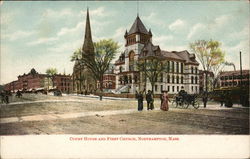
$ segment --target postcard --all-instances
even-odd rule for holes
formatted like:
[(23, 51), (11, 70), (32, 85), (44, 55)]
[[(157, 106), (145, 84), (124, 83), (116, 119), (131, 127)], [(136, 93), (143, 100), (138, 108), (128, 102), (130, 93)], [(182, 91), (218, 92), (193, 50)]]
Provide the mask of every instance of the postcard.
[(5, 159), (14, 158), (119, 158), (249, 158), (249, 26), (249, 1), (93, 1), (1, 1), (1, 40), (0, 91), (1, 95), (0, 112), (1, 158)]

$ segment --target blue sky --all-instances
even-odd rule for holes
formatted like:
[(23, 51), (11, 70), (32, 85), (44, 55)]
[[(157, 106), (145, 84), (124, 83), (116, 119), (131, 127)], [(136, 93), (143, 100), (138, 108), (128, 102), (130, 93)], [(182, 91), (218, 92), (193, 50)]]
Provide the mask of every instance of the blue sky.
[[(9, 2), (1, 1), (1, 73), (0, 84), (6, 83), (17, 79), (18, 75), (29, 72), (31, 68), (35, 68), (39, 73), (44, 73), (47, 68), (54, 67), (61, 73), (71, 74), (74, 63), (70, 61), (70, 57), (75, 50), (83, 45), (86, 11), (87, 5), (90, 10), (90, 16), (93, 40), (96, 41), (106, 38), (111, 38), (118, 42), (121, 46), (120, 51), (124, 50), (124, 34), (126, 30), (129, 30), (137, 15), (137, 1), (120, 2), (116, 1), (107, 2), (93, 1), (60, 1), (54, 2), (50, 1), (38, 2), (26, 1), (28, 2), (15, 1)], [(185, 1), (171, 1), (145, 2), (141, 1), (139, 4), (139, 16), (148, 30), (150, 27), (153, 34), (153, 43), (160, 46), (162, 50), (174, 51), (189, 50), (189, 43), (201, 39), (207, 40), (211, 39), (220, 41), (222, 45), (222, 49), (226, 52), (226, 60), (235, 63), (237, 69), (239, 69), (239, 51), (242, 51), (243, 57), (243, 69), (249, 69), (249, 2), (245, 1)], [(225, 70), (231, 70), (231, 67), (226, 67)]]

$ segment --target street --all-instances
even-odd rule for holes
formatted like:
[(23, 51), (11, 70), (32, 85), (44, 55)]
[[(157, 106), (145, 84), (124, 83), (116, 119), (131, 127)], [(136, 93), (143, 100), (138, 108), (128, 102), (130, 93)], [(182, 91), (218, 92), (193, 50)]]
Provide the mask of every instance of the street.
[(144, 108), (142, 112), (137, 112), (137, 101), (134, 99), (126, 99), (104, 98), (101, 102), (97, 97), (91, 96), (86, 96), (66, 95), (59, 97), (49, 95), (35, 94), (24, 94), (22, 98), (11, 97), (9, 105), (1, 104), (1, 118), (0, 122), (1, 130), (0, 135), (17, 135), (40, 134), (249, 134), (249, 108), (242, 107), (237, 105), (231, 108), (220, 107), (220, 104), (212, 101), (208, 102), (207, 108), (203, 108), (202, 102), (199, 109), (194, 109), (192, 106), (187, 109), (179, 108), (174, 108), (171, 104), (168, 112), (159, 110), (160, 102), (157, 98), (155, 101), (155, 110), (146, 111), (146, 102), (144, 102)]

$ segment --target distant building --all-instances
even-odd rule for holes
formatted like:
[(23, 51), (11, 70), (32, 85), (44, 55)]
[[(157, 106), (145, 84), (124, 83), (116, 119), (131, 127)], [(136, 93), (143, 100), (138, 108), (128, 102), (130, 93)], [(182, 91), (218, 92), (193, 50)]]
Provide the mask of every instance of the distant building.
[[(206, 75), (204, 70), (199, 70), (199, 91), (202, 92), (206, 90), (206, 78), (205, 80)], [(208, 92), (212, 91), (213, 86), (213, 82), (212, 84), (214, 77), (214, 76), (213, 72), (208, 71), (207, 75), (208, 77)]]
[(221, 87), (237, 87), (241, 86), (245, 87), (245, 86), (249, 87), (249, 70), (242, 70), (242, 84), (241, 81), (241, 75), (240, 70), (235, 70), (237, 71), (225, 71), (220, 73), (219, 76), (220, 81), (219, 79), (220, 88)]
[[(116, 88), (116, 75), (114, 73), (114, 67), (112, 63), (110, 66), (110, 67), (105, 73), (103, 77), (103, 88), (104, 92), (110, 92), (111, 90), (115, 90)], [(100, 84), (98, 80), (97, 83), (97, 88), (100, 88)]]
[(134, 93), (137, 91), (147, 89), (146, 90), (151, 90), (151, 85), (148, 79), (146, 82), (146, 88), (145, 87), (145, 80), (140, 78), (141, 74), (136, 67), (136, 62), (142, 58), (146, 56), (151, 56), (160, 57), (166, 61), (169, 69), (162, 73), (161, 77), (153, 89), (156, 94), (160, 94), (162, 90), (167, 90), (171, 93), (178, 93), (182, 87), (189, 93), (199, 93), (199, 79), (198, 68), (199, 64), (196, 60), (195, 54), (190, 54), (187, 50), (181, 51), (167, 51), (161, 50), (159, 46), (152, 43), (152, 34), (151, 29), (147, 30), (138, 15), (133, 24), (128, 32), (126, 31), (124, 36), (125, 40), (125, 51), (121, 53), (119, 57), (115, 63), (116, 85), (116, 91), (114, 92), (120, 93), (125, 92)]
[(33, 67), (30, 72), (27, 74), (20, 75), (18, 76), (18, 80), (10, 82), (11, 83), (5, 84), (4, 89), (12, 92), (21, 91), (39, 91), (44, 90), (57, 89), (63, 92), (64, 93), (70, 93), (72, 90), (72, 83), (71, 76), (69, 75), (64, 75), (58, 74), (54, 75), (52, 79), (47, 76), (49, 75), (43, 74), (39, 74)]

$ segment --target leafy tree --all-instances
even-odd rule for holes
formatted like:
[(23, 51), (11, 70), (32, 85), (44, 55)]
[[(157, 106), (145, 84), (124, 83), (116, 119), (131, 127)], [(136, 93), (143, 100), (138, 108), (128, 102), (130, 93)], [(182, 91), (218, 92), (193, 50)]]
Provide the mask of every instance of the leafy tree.
[(49, 79), (51, 79), (52, 83), (52, 87), (54, 87), (54, 77), (58, 72), (56, 68), (48, 68), (46, 71), (46, 72), (48, 79), (48, 87), (49, 85)]
[(82, 49), (80, 48), (78, 48), (73, 54), (71, 57), (71, 61), (74, 62), (72, 61), (76, 61), (82, 58)]
[(189, 44), (191, 49), (195, 54), (199, 60), (205, 73), (205, 90), (207, 93), (208, 89), (208, 72), (213, 72), (214, 74), (220, 70), (223, 63), (224, 63), (224, 59), (225, 53), (221, 50), (220, 45), (221, 45), (220, 42), (213, 40), (205, 41), (207, 40), (199, 40)]
[(85, 66), (92, 72), (92, 76), (97, 80), (100, 82), (100, 90), (102, 93), (103, 89), (103, 77), (104, 73), (108, 70), (111, 62), (114, 58), (117, 52), (119, 47), (117, 42), (115, 42), (111, 39), (106, 40), (105, 38), (104, 40), (100, 40), (99, 42), (94, 43), (94, 46), (95, 50), (93, 54), (92, 55), (94, 54), (94, 56), (89, 56), (92, 54), (82, 54), (82, 60)]
[(166, 60), (165, 62), (159, 58), (155, 57), (149, 57), (151, 58), (140, 59), (137, 63), (137, 70), (141, 72), (145, 79), (145, 89), (146, 87), (146, 79), (149, 79), (149, 81), (151, 85), (152, 93), (154, 92), (154, 87), (156, 82), (159, 81), (159, 78), (164, 71), (166, 70), (167, 66)]

